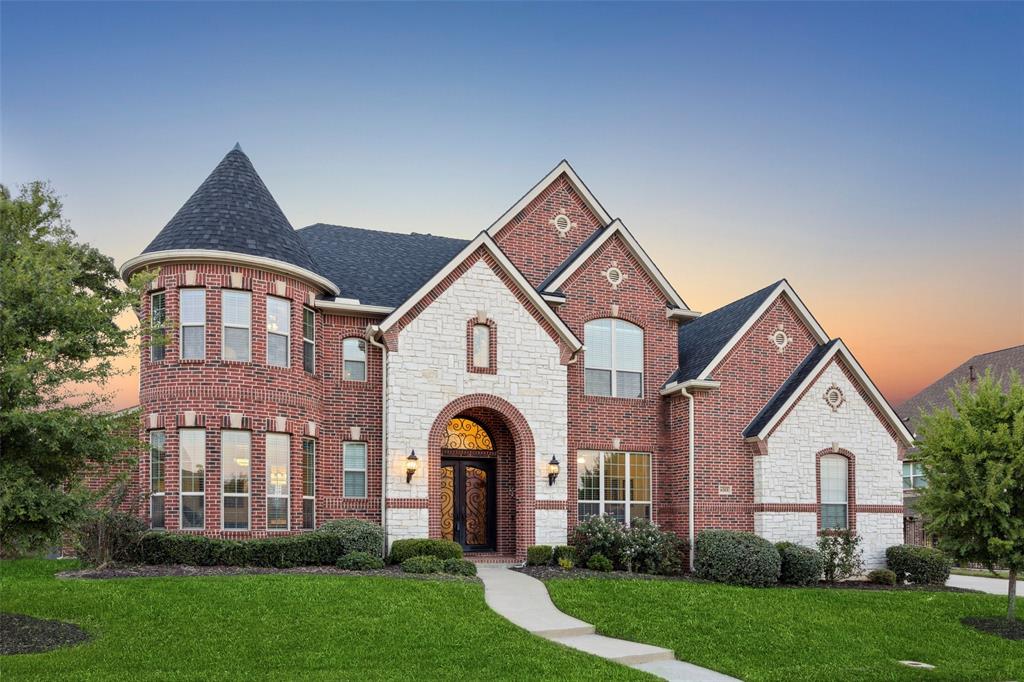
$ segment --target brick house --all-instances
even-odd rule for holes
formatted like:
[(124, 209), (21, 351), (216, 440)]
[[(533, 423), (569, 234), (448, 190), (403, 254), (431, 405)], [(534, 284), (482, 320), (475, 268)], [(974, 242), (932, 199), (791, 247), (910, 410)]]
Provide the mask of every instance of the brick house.
[(383, 523), (389, 538), (446, 537), (496, 557), (522, 557), (528, 545), (564, 543), (579, 519), (604, 512), (626, 522), (645, 517), (685, 536), (705, 528), (732, 528), (811, 545), (822, 530), (851, 527), (864, 537), (868, 565), (880, 564), (884, 548), (902, 541), (901, 458), (912, 437), (842, 341), (829, 338), (785, 279), (705, 315), (691, 311), (624, 224), (606, 211), (566, 161), (560, 163), (487, 229), (467, 240), (318, 224), (294, 230), (241, 149), (235, 146), (147, 248), (122, 266), (125, 278), (146, 269), (156, 276), (139, 312), (165, 330), (164, 342), (142, 350), (139, 423), (150, 446), (139, 462), (136, 481), (148, 522), (155, 528), (237, 538), (303, 531), (335, 518), (356, 517)]

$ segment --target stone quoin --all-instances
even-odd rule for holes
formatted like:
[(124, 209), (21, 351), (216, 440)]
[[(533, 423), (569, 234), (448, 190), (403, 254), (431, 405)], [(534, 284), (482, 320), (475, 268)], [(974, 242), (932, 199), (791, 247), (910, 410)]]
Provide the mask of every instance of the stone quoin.
[(471, 240), (318, 224), (294, 230), (245, 154), (235, 146), (140, 256), (122, 265), (124, 278), (146, 270), (154, 276), (138, 312), (163, 331), (157, 343), (146, 336), (141, 361), (138, 426), (146, 447), (130, 480), (139, 513), (155, 528), (236, 539), (303, 532), (334, 519), (354, 517), (384, 524), (388, 539), (446, 536), (471, 551), (521, 559), (530, 544), (564, 544), (581, 519), (604, 512), (628, 523), (644, 517), (686, 537), (705, 528), (728, 528), (813, 546), (819, 533), (851, 528), (864, 537), (866, 566), (882, 565), (885, 547), (902, 542), (901, 458), (912, 437), (846, 346), (826, 334), (785, 279), (707, 314), (692, 312), (623, 222), (611, 216), (564, 160), (494, 223)]

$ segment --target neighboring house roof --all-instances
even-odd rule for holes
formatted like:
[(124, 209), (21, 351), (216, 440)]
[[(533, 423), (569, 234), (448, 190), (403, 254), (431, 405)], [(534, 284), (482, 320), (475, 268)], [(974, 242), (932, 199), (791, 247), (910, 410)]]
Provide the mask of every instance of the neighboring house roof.
[(279, 206), (240, 147), (236, 145), (226, 156), (144, 250), (143, 254), (193, 249), (244, 254), (281, 261), (315, 273), (321, 270), (295, 232)]
[(1006, 382), (1011, 371), (1014, 369), (1024, 377), (1024, 344), (1009, 348), (975, 355), (903, 403), (899, 409), (900, 416), (910, 422), (913, 430), (922, 411), (927, 411), (933, 408), (949, 406), (948, 391), (955, 388), (958, 383), (981, 377), (991, 367), (994, 376)]
[(701, 381), (711, 379), (710, 374), (775, 300), (783, 295), (792, 305), (798, 316), (807, 326), (819, 344), (827, 343), (829, 338), (786, 280), (783, 279), (721, 308), (705, 314), (680, 328), (678, 335), (679, 369), (666, 381), (666, 386), (692, 380)]
[(299, 229), (296, 233), (309, 251), (316, 254), (320, 267), (319, 272), (333, 282), (340, 290), (340, 297), (356, 299), (362, 304), (396, 307), (405, 301), (464, 248), (470, 241), (417, 233), (404, 234), (319, 223)]
[(812, 384), (821, 370), (837, 355), (841, 357), (867, 395), (868, 399), (876, 406), (883, 419), (908, 447), (913, 444), (913, 437), (902, 420), (868, 376), (862, 367), (840, 338), (812, 350), (763, 409), (744, 430), (743, 435), (748, 440), (761, 440), (767, 437)]

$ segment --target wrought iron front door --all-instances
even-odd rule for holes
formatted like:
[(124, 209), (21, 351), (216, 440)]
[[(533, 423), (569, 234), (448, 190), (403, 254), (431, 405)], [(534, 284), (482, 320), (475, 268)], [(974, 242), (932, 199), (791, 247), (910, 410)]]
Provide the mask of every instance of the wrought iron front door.
[(441, 527), (442, 537), (457, 542), (467, 551), (481, 551), (494, 550), (496, 533), (494, 460), (443, 458), (441, 468)]

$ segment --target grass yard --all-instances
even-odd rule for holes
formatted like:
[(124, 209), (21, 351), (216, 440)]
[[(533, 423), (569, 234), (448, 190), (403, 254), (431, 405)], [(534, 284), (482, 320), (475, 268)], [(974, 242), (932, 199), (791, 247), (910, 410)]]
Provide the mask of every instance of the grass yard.
[(69, 561), (0, 561), (0, 610), (78, 623), (94, 638), (86, 644), (50, 652), (0, 657), (0, 676), (3, 680), (244, 679), (452, 679), (651, 680), (645, 674), (535, 638), (492, 613), (485, 604), (479, 583), (304, 575), (273, 575), (197, 578), (139, 578), (112, 580), (57, 580), (52, 574), (76, 566)]
[[(791, 681), (960, 680), (968, 682), (1024, 680), (1024, 641), (1011, 641), (978, 632), (960, 624), (963, 616), (1005, 616), (1006, 597), (968, 593), (837, 589), (759, 589), (683, 581), (553, 579), (546, 586), (559, 609), (596, 625), (601, 634), (640, 641), (673, 649), (678, 658), (749, 681)], [(914, 670), (898, 664), (897, 660), (917, 660), (938, 666), (932, 671)]]

